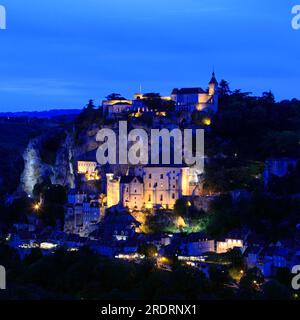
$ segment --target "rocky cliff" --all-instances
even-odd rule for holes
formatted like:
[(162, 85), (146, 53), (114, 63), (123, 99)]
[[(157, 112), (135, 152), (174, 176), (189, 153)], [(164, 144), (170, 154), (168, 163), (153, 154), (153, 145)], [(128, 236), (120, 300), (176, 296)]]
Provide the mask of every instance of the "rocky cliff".
[[(28, 194), (32, 194), (33, 189), (36, 183), (41, 182), (44, 178), (49, 178), (53, 184), (58, 184), (74, 188), (74, 168), (73, 157), (74, 143), (72, 135), (66, 132), (65, 131), (63, 137), (60, 132), (55, 132), (50, 135), (43, 135), (31, 140), (23, 154), (24, 162), (24, 170), (21, 176), (20, 183), (20, 189)], [(53, 140), (56, 136), (60, 135), (57, 142), (57, 146), (53, 149)], [(45, 154), (45, 144), (47, 149)]]

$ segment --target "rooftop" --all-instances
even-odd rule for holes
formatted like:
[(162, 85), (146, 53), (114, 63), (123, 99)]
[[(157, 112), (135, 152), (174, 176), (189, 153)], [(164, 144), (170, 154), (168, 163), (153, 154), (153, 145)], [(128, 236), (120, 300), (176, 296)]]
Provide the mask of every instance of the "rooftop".
[(206, 93), (202, 88), (198, 87), (194, 88), (177, 88), (173, 89), (172, 94), (197, 94)]

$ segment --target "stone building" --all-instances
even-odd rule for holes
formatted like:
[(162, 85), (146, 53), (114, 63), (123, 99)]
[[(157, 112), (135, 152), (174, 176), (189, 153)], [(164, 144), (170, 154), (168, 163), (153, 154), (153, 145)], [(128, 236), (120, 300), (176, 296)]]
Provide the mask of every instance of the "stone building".
[(194, 110), (208, 112), (216, 113), (218, 110), (218, 83), (215, 76), (215, 73), (212, 73), (212, 78), (209, 83), (209, 87), (208, 91), (204, 90), (200, 87), (192, 88), (179, 88), (181, 89), (176, 88), (173, 90), (171, 95), (176, 104), (176, 111), (184, 111), (193, 112)]
[(100, 221), (103, 215), (103, 209), (100, 204), (98, 200), (93, 197), (89, 197), (83, 193), (75, 193), (75, 197), (73, 194), (75, 192), (71, 192), (68, 196), (68, 200), (69, 202), (65, 210), (65, 220), (64, 231), (68, 233), (77, 234), (84, 237), (89, 235), (89, 233), (93, 231), (93, 227)]
[[(218, 110), (218, 83), (215, 76), (213, 72), (207, 91), (199, 87), (193, 88), (174, 88), (170, 96), (159, 97), (164, 101), (175, 101), (176, 111), (185, 111), (192, 112), (195, 110), (216, 113)], [(121, 98), (112, 100), (104, 100), (102, 103), (104, 114), (111, 119), (121, 118), (125, 114), (130, 112), (136, 114), (141, 114), (149, 111), (145, 102), (150, 96), (140, 92), (135, 94), (132, 100), (130, 99)]]
[(100, 177), (98, 169), (98, 165), (96, 161), (78, 161), (77, 164), (78, 174), (80, 175), (84, 175), (86, 180), (89, 181), (96, 180), (100, 180)]
[(136, 174), (131, 176), (116, 177), (112, 174), (107, 174), (107, 207), (109, 208), (115, 205), (120, 204), (132, 210), (150, 209), (157, 208), (171, 209), (174, 207), (176, 200), (184, 196), (188, 196), (192, 195), (195, 186), (194, 179), (194, 174), (190, 168), (182, 166), (154, 165), (150, 165), (142, 168), (142, 171), (136, 169)]

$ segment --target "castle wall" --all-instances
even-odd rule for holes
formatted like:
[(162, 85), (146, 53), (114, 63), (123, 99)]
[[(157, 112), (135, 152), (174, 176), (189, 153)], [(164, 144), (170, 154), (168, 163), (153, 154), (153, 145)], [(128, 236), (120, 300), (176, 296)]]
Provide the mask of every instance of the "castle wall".
[(120, 179), (114, 179), (113, 174), (107, 174), (107, 208), (109, 208), (113, 206), (118, 205), (120, 201)]

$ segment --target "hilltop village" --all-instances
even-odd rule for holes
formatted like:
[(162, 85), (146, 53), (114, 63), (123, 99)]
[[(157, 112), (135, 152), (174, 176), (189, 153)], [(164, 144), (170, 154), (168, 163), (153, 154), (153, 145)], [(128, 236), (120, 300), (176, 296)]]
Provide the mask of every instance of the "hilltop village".
[[(38, 249), (46, 256), (54, 253), (60, 248), (64, 248), (69, 252), (77, 252), (87, 247), (96, 254), (110, 259), (138, 264), (150, 259), (158, 270), (171, 272), (179, 265), (202, 272), (208, 280), (212, 277), (211, 267), (230, 272), (229, 282), (237, 287), (244, 277), (255, 270), (252, 286), (254, 291), (260, 291), (266, 279), (275, 279), (280, 271), (289, 274), (294, 265), (299, 264), (300, 256), (300, 217), (298, 211), (300, 207), (300, 169), (299, 134), (296, 128), (300, 120), (300, 104), (298, 100), (275, 102), (272, 92), (266, 92), (259, 98), (239, 90), (231, 91), (227, 82), (223, 80), (219, 83), (214, 72), (206, 88), (174, 88), (169, 96), (161, 96), (157, 93), (135, 93), (132, 100), (112, 92), (97, 108), (91, 99), (81, 113), (73, 118), (57, 118), (47, 131), (31, 140), (23, 152), (24, 165), (16, 191), (5, 194), (3, 208), (7, 214), (1, 225), (1, 231), (6, 243), (24, 259)], [(192, 165), (175, 164), (173, 159), (167, 164), (110, 164), (100, 165), (97, 161), (97, 132), (103, 128), (111, 129), (118, 134), (119, 121), (127, 121), (128, 130), (144, 128), (149, 135), (151, 129), (203, 129), (205, 133), (204, 171)], [(15, 121), (5, 118), (1, 122)]]

